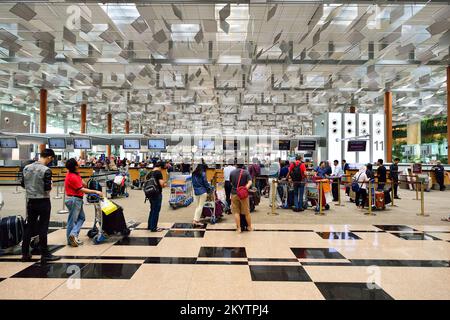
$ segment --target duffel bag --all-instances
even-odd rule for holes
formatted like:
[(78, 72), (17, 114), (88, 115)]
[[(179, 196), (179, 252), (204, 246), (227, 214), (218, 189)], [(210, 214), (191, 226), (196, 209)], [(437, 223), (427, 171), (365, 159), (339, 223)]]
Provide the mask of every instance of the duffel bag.
[(24, 219), (19, 215), (17, 216), (11, 216), (0, 219), (0, 248), (4, 249), (12, 247), (18, 245), (22, 241), (24, 232)]

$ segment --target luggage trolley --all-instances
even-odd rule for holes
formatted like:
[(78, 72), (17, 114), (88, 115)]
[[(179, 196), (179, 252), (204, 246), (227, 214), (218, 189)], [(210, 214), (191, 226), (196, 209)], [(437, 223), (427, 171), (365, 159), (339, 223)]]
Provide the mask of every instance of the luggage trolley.
[(326, 198), (330, 196), (331, 190), (330, 184), (328, 179), (322, 179), (318, 177), (312, 177), (312, 179), (307, 181), (305, 187), (305, 191), (306, 197), (313, 207), (315, 206), (315, 211), (318, 212), (320, 211), (319, 205), (320, 183), (322, 180), (322, 205), (324, 210), (329, 210), (330, 208)]
[(210, 217), (210, 224), (214, 224), (220, 220), (223, 216), (223, 214), (225, 210), (225, 204), (219, 198), (217, 194), (217, 190), (214, 188), (208, 193), (207, 198), (207, 200), (203, 208), (201, 217), (204, 218)]
[(169, 178), (170, 189), (170, 193), (169, 204), (173, 209), (180, 207), (185, 207), (190, 205), (193, 201), (193, 190), (192, 179), (191, 175), (179, 175), (181, 174), (173, 175), (171, 174)]

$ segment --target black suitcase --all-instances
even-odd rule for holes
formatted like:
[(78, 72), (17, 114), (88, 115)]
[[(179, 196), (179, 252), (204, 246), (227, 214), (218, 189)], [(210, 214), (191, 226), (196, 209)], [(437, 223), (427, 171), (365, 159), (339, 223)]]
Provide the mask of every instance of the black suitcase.
[(119, 206), (116, 204), (118, 207), (118, 209), (108, 215), (103, 214), (102, 212), (103, 219), (103, 223), (102, 227), (104, 232), (109, 235), (113, 235), (119, 233), (125, 236), (127, 236), (131, 233), (127, 226), (123, 212), (123, 208)]
[(0, 248), (3, 249), (9, 248), (18, 245), (22, 241), (24, 232), (24, 219), (19, 215), (17, 216), (11, 216), (0, 219)]
[(254, 212), (256, 208), (255, 202), (255, 198), (251, 195), (249, 195), (249, 202), (250, 212)]

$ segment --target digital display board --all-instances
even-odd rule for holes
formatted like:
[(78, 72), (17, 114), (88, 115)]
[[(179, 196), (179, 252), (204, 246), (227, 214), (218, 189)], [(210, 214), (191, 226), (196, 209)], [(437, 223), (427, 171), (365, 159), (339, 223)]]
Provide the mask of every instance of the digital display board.
[(285, 151), (289, 151), (290, 149), (290, 140), (286, 140), (282, 139), (283, 140), (277, 140), (273, 141), (273, 149), (276, 150)]
[(91, 149), (91, 140), (89, 139), (73, 139), (74, 143), (74, 149)]
[(316, 149), (316, 141), (314, 140), (299, 140), (298, 143), (298, 150), (303, 151), (315, 151)]
[(50, 149), (66, 149), (66, 142), (65, 138), (49, 138), (48, 141), (48, 145)]
[(166, 143), (164, 139), (149, 139), (148, 142), (148, 149), (157, 150), (165, 150), (166, 148)]
[(224, 139), (223, 142), (223, 149), (226, 150), (239, 150), (239, 141), (234, 139)]
[(215, 148), (215, 142), (212, 140), (199, 140), (198, 144), (198, 148), (200, 148), (202, 150), (214, 150)]
[(18, 148), (17, 140), (14, 138), (0, 138), (0, 148)]
[(366, 151), (367, 140), (355, 140), (353, 141), (348, 141), (348, 145), (347, 150), (349, 152), (362, 152)]
[(139, 150), (141, 146), (140, 145), (140, 140), (138, 139), (124, 139), (123, 142), (123, 149), (129, 150), (130, 149), (135, 149)]

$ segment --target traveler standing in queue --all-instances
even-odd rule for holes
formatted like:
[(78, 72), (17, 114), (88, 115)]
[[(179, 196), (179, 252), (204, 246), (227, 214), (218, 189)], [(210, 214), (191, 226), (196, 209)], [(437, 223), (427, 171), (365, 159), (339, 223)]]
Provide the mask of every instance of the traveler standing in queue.
[(323, 179), (327, 178), (329, 172), (329, 168), (327, 166), (325, 161), (321, 161), (319, 165), (316, 170), (316, 175), (321, 178)]
[(72, 158), (67, 161), (65, 166), (68, 171), (65, 180), (65, 189), (66, 197), (65, 204), (68, 209), (69, 213), (66, 233), (68, 246), (77, 247), (83, 243), (78, 237), (83, 224), (85, 220), (85, 215), (83, 207), (83, 198), (84, 194), (95, 194), (102, 198), (105, 197), (101, 191), (88, 189), (86, 185), (83, 181), (78, 171), (79, 165), (76, 159)]
[(26, 189), (26, 200), (27, 222), (25, 226), (24, 235), (22, 245), (22, 261), (27, 262), (31, 261), (32, 257), (29, 252), (31, 238), (33, 230), (38, 230), (39, 238), (39, 243), (41, 254), (41, 263), (45, 263), (48, 261), (55, 261), (60, 259), (60, 257), (54, 256), (48, 251), (47, 242), (47, 236), (51, 211), (50, 193), (52, 188), (52, 174), (51, 170), (47, 165), (51, 163), (55, 157), (55, 152), (51, 149), (45, 149), (40, 154), (39, 160), (26, 166), (23, 170), (21, 185)]
[(194, 215), (193, 224), (199, 226), (197, 225), (203, 226), (200, 222), (201, 215), (207, 198), (207, 194), (212, 188), (208, 182), (206, 178), (206, 174), (203, 170), (200, 164), (195, 168), (192, 174), (192, 182), (194, 191), (194, 195), (195, 201), (197, 205)]
[(378, 159), (377, 164), (378, 168), (377, 169), (377, 175), (378, 181), (377, 190), (380, 191), (384, 191), (384, 189), (387, 179), (387, 171), (384, 165), (383, 166), (383, 161), (382, 159)]
[(440, 187), (440, 191), (445, 191), (446, 189), (444, 181), (445, 173), (445, 169), (441, 163), (442, 162), (438, 160), (436, 163), (437, 164), (433, 166), (432, 169), (434, 171), (436, 180)]
[(359, 189), (356, 193), (355, 199), (355, 203), (356, 205), (359, 209), (363, 209), (365, 205), (367, 197), (367, 190), (368, 184), (370, 177), (367, 176), (367, 167), (364, 166), (360, 168), (359, 172), (354, 175), (353, 177), (353, 181), (357, 183), (358, 183)]
[(400, 199), (398, 196), (398, 191), (399, 175), (399, 171), (398, 164), (400, 160), (399, 158), (395, 158), (394, 161), (394, 163), (390, 165), (390, 179), (391, 179), (393, 183), (394, 199)]
[[(342, 165), (343, 175), (346, 177), (344, 178), (346, 182), (349, 181), (346, 176), (347, 174), (347, 170), (351, 169), (350, 168), (349, 165), (346, 161), (344, 158), (342, 161)], [(347, 185), (345, 189), (345, 192), (348, 197), (350, 194), (350, 186)]]
[(256, 179), (261, 175), (261, 168), (259, 162), (260, 161), (256, 158), (253, 158), (252, 160), (252, 164), (249, 165), (248, 170), (252, 179), (255, 183), (256, 188), (259, 190), (259, 187), (258, 189), (260, 179)]
[(297, 155), (296, 161), (290, 164), (288, 178), (293, 183), (294, 189), (294, 207), (293, 212), (299, 212), (304, 211), (303, 206), (303, 201), (305, 185), (304, 181), (306, 176), (306, 169), (305, 165), (302, 161), (303, 159), (301, 155)]
[(366, 166), (366, 175), (369, 180), (375, 179), (374, 178), (373, 165), (370, 163), (369, 162)]
[(244, 215), (247, 223), (247, 230), (251, 231), (253, 230), (251, 222), (250, 210), (249, 197), (243, 198), (241, 199), (238, 195), (238, 188), (245, 187), (248, 191), (252, 184), (252, 180), (250, 175), (248, 171), (244, 169), (243, 161), (239, 161), (236, 169), (231, 172), (230, 177), (232, 188), (231, 202), (232, 202), (231, 210), (234, 215), (237, 229), (235, 230), (239, 233), (241, 233), (240, 214)]
[(165, 165), (165, 163), (159, 160), (154, 166), (153, 170), (148, 174), (145, 185), (144, 190), (145, 191), (149, 182), (154, 182), (156, 190), (154, 194), (148, 198), (150, 202), (150, 212), (148, 220), (148, 229), (152, 232), (159, 232), (163, 230), (157, 227), (162, 203), (162, 192), (163, 188), (167, 185), (163, 178), (162, 171)]
[(342, 169), (339, 165), (339, 161), (338, 160), (334, 160), (334, 165), (332, 168), (332, 172), (331, 177), (333, 177), (332, 188), (333, 201), (339, 201), (338, 196), (339, 198), (339, 192), (338, 188), (340, 187), (340, 177), (342, 177), (343, 173)]
[(234, 161), (230, 159), (228, 162), (228, 165), (224, 168), (225, 192), (226, 196), (226, 200), (229, 209), (227, 213), (230, 214), (231, 212), (231, 193), (232, 187), (230, 179), (230, 173), (237, 168), (234, 165)]

